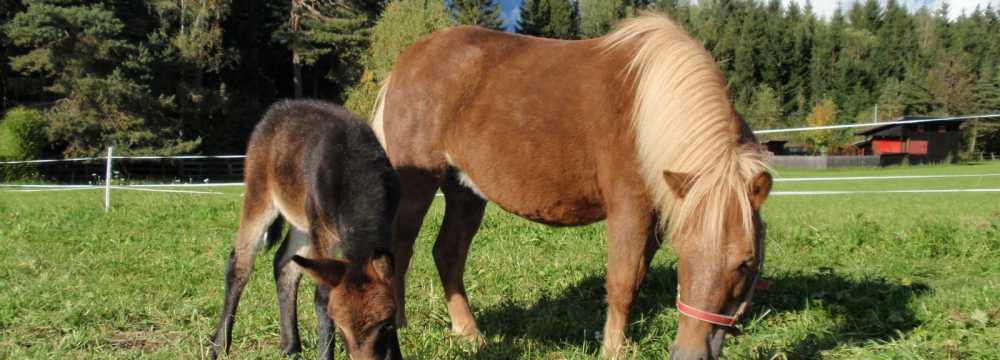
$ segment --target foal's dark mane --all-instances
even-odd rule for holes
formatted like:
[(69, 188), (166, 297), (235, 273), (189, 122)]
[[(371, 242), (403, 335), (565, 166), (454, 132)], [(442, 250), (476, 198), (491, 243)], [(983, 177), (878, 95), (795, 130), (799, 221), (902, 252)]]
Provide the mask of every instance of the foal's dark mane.
[[(312, 226), (322, 225), (314, 216), (322, 216), (331, 220), (339, 237), (343, 257), (353, 266), (364, 264), (375, 254), (388, 253), (391, 248), (390, 228), (399, 196), (399, 185), (394, 171), (372, 130), (365, 121), (341, 107), (317, 100), (285, 100), (276, 103), (269, 108), (256, 128), (251, 143), (252, 147), (256, 137), (268, 137), (281, 126), (292, 126), (303, 150), (301, 162), (304, 175), (307, 204), (313, 204), (307, 211)], [(322, 255), (332, 257), (338, 249), (329, 243), (327, 249), (315, 249)], [(333, 214), (320, 213), (327, 209), (337, 209)]]

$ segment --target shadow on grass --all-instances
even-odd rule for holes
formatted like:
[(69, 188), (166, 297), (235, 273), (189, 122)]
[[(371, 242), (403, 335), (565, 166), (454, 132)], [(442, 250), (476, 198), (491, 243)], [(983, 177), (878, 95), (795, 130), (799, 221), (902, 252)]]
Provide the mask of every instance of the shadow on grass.
[[(831, 318), (843, 319), (840, 324), (808, 336), (790, 348), (772, 349), (785, 351), (793, 358), (816, 358), (821, 352), (843, 344), (861, 343), (870, 340), (887, 340), (909, 331), (920, 324), (907, 305), (914, 299), (927, 291), (928, 287), (922, 284), (911, 284), (907, 286), (882, 279), (854, 280), (827, 270), (809, 274), (785, 274), (767, 278), (771, 283), (770, 289), (758, 292), (748, 318), (769, 309), (773, 313), (797, 312), (807, 309), (826, 311)], [(595, 273), (555, 296), (544, 296), (534, 304), (528, 307), (508, 303), (485, 309), (478, 317), (481, 328), (488, 335), (503, 335), (505, 342), (488, 346), (477, 355), (479, 359), (516, 358), (528, 349), (525, 341), (513, 342), (514, 338), (525, 338), (534, 348), (557, 344), (582, 346), (595, 352), (601, 347), (597, 334), (603, 328), (606, 312), (604, 275)], [(652, 318), (668, 310), (673, 310), (676, 293), (676, 272), (674, 268), (660, 266), (651, 270), (633, 308), (631, 320)], [(635, 339), (644, 338), (647, 333), (655, 330), (642, 323), (631, 326), (629, 335)], [(746, 336), (754, 336), (754, 331), (749, 331)]]

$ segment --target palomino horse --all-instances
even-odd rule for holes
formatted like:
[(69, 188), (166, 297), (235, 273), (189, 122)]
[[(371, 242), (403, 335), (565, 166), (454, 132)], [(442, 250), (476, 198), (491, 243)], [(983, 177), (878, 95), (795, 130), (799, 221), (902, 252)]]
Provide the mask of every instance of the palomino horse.
[(404, 280), (416, 235), (438, 187), (445, 194), (445, 216), (433, 250), (454, 331), (477, 341), (479, 336), (462, 281), (469, 245), (481, 222), (487, 200), (508, 211), (537, 222), (563, 226), (586, 225), (606, 218), (608, 242), (607, 314), (602, 350), (603, 356), (616, 356), (623, 350), (630, 306), (659, 245), (657, 231), (666, 231), (678, 256), (679, 305), (686, 316), (681, 318), (671, 357), (681, 359), (718, 358), (725, 333), (749, 302), (762, 259), (763, 224), (758, 214), (772, 183), (752, 132), (734, 111), (724, 79), (709, 52), (664, 15), (648, 13), (623, 23), (615, 32), (601, 39), (569, 41), (534, 38), (469, 27), (447, 28), (417, 42), (402, 53), (375, 106), (373, 124), (401, 180), (401, 200), (393, 225), (397, 321), (404, 326)]
[(352, 359), (401, 359), (394, 326), (396, 310), (391, 288), (393, 270), (389, 230), (399, 197), (398, 181), (382, 148), (368, 125), (342, 108), (316, 101), (283, 101), (272, 106), (255, 129), (249, 142), (245, 167), (245, 194), (240, 224), (226, 272), (224, 305), (212, 344), (212, 358), (229, 349), (232, 328), (239, 299), (251, 272), (255, 256), (260, 248), (270, 244), (281, 234), (282, 218), (293, 225), (287, 238), (275, 255), (274, 272), (279, 302), (282, 351), (290, 355), (301, 351), (296, 312), (297, 287), (303, 270), (316, 281), (315, 311), (319, 322), (319, 358), (333, 358), (333, 324), (344, 334), (347, 352)]

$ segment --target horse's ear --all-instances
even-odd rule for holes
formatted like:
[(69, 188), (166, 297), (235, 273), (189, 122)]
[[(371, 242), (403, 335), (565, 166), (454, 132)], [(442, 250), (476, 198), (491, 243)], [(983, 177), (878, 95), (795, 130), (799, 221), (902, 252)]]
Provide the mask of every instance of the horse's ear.
[(331, 287), (335, 287), (340, 284), (346, 272), (347, 264), (343, 261), (332, 259), (310, 259), (296, 255), (291, 258), (298, 265), (311, 277), (317, 282)]
[(768, 172), (764, 171), (757, 175), (751, 185), (750, 194), (750, 199), (753, 209), (759, 210), (762, 205), (767, 198), (771, 190), (773, 182), (772, 176)]
[(664, 178), (670, 189), (677, 198), (684, 198), (687, 194), (693, 184), (692, 177), (690, 174), (679, 172), (673, 172), (668, 170), (664, 170), (663, 173)]
[(377, 250), (368, 266), (370, 273), (380, 280), (388, 280), (392, 278), (394, 271), (394, 258), (390, 252), (382, 250)]

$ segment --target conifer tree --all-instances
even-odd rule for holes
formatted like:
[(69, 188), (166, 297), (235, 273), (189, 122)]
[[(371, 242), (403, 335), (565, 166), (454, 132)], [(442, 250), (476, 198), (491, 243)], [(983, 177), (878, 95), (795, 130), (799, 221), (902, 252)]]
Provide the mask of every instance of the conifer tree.
[(626, 3), (622, 0), (579, 0), (580, 17), (579, 21), (580, 35), (583, 38), (592, 38), (602, 36), (609, 32), (614, 24), (625, 15)]
[(156, 96), (146, 81), (152, 78), (152, 54), (147, 48), (125, 41), (125, 25), (114, 13), (102, 4), (82, 5), (55, 0), (41, 0), (32, 2), (3, 27), (14, 45), (32, 49), (24, 55), (15, 56), (11, 61), (12, 69), (27, 74), (38, 74), (50, 80), (44, 89), (60, 99), (47, 115), (50, 122), (50, 138), (68, 156), (91, 156), (97, 154), (109, 145), (114, 145), (123, 153), (142, 153), (157, 150), (165, 154), (189, 152), (199, 146), (200, 140), (182, 137), (178, 126), (165, 117), (173, 102), (173, 97)]
[(503, 22), (500, 16), (500, 6), (495, 0), (451, 0), (451, 8), (455, 15), (456, 19), (459, 24), (470, 25), (474, 25), (496, 30), (503, 30)]
[(781, 116), (781, 104), (776, 92), (769, 86), (765, 84), (760, 84), (753, 93), (751, 104), (749, 110), (744, 117), (752, 129), (757, 130), (769, 129), (778, 127)]
[(565, 39), (573, 39), (578, 37), (578, 13), (574, 2), (567, 0), (524, 0), (521, 9), (521, 18), (518, 25), (518, 32), (525, 34), (543, 37)]
[(367, 115), (371, 113), (380, 86), (390, 73), (398, 57), (407, 47), (421, 38), (439, 29), (455, 25), (453, 18), (442, 2), (422, 0), (396, 0), (389, 3), (381, 16), (372, 29), (370, 50), (364, 59), (364, 72), (359, 83), (348, 91), (345, 107), (357, 114)]

